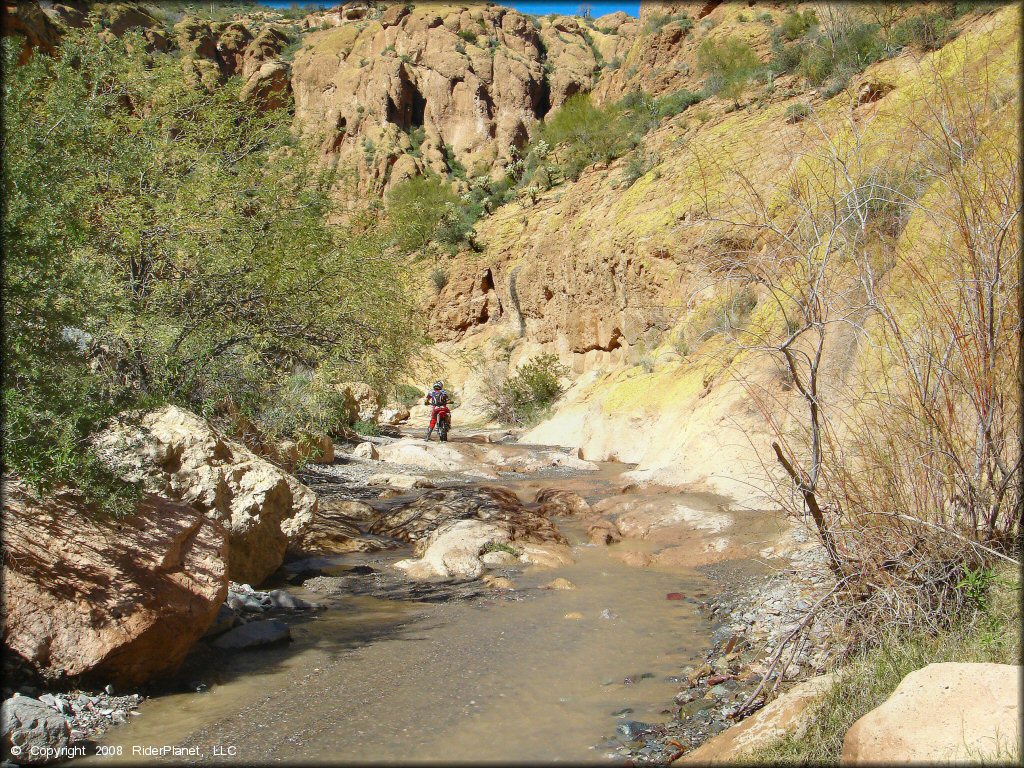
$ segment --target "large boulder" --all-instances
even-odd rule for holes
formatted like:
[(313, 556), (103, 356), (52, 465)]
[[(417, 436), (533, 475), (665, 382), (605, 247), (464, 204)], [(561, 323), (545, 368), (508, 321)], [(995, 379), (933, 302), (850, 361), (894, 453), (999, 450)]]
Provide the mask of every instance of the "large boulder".
[(265, 62), (257, 70), (250, 75), (241, 89), (239, 95), (242, 101), (253, 104), (261, 110), (268, 111), (282, 108), (288, 104), (290, 95), (290, 67), (287, 62), (279, 60)]
[(380, 394), (369, 385), (362, 382), (344, 382), (336, 385), (337, 392), (343, 395), (348, 405), (348, 424), (352, 426), (356, 421), (377, 422), (384, 407), (384, 401)]
[(429, 442), (416, 438), (405, 438), (396, 442), (378, 447), (379, 461), (439, 471), (459, 471), (475, 463), (457, 448), (441, 442)]
[(735, 726), (724, 731), (685, 755), (680, 762), (701, 764), (740, 763), (753, 750), (765, 747), (788, 735), (798, 738), (804, 733), (810, 723), (811, 705), (818, 701), (832, 686), (835, 678), (831, 675), (824, 675), (801, 682), (785, 693)]
[(67, 751), (71, 744), (71, 735), (69, 723), (61, 714), (41, 701), (27, 696), (16, 696), (3, 702), (0, 714), (2, 718), (2, 735), (4, 752), (14, 762), (25, 765), (40, 765), (67, 758)]
[(399, 561), (394, 567), (405, 570), (410, 577), (419, 579), (436, 577), (447, 578), (474, 578), (480, 576), (485, 568), (481, 556), (486, 546), (493, 543), (506, 543), (511, 539), (507, 526), (474, 519), (465, 519), (446, 523), (432, 532), (425, 541), (421, 558)]
[(369, 527), (371, 532), (413, 542), (415, 557), (395, 564), (411, 577), (418, 579), (480, 576), (486, 566), (482, 558), (488, 544), (514, 544), (522, 562), (556, 567), (572, 561), (564, 538), (545, 517), (524, 507), (513, 493), (502, 488), (480, 487), (429, 491), (411, 503), (399, 506), (377, 517)]
[(96, 436), (94, 443), (99, 454), (127, 480), (141, 482), (148, 491), (186, 503), (227, 529), (229, 543), (228, 572), (233, 581), (256, 584), (263, 581), (281, 565), (288, 543), (300, 537), (311, 524), (317, 510), (317, 499), (311, 490), (290, 475), (235, 441), (225, 438), (197, 415), (172, 405), (144, 415), (137, 425), (122, 417)]
[(5, 619), (3, 631), (5, 647), (41, 676), (53, 679), (84, 676), (115, 685), (135, 685), (175, 670), (196, 641), (211, 626), (228, 589), (226, 533), (222, 527), (187, 505), (147, 494), (132, 515), (113, 520), (87, 508), (79, 494), (65, 493), (41, 501), (19, 484), (7, 481), (3, 486), (5, 533), (4, 581)]
[(885, 702), (855, 722), (845, 735), (841, 764), (879, 764), (980, 762), (986, 759), (999, 763), (1012, 755), (1019, 755), (1021, 733), (1020, 720), (1021, 666), (979, 663), (935, 663), (908, 674)]

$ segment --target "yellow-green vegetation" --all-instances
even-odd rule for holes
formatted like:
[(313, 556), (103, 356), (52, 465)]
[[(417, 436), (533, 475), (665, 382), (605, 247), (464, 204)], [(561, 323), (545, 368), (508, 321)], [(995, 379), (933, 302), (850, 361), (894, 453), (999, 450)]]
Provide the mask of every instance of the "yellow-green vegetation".
[[(763, 764), (791, 764), (838, 765), (845, 733), (859, 718), (885, 701), (906, 675), (929, 664), (942, 662), (1020, 664), (1020, 576), (1014, 567), (1001, 567), (996, 570), (975, 571), (960, 583), (959, 589), (967, 593), (975, 609), (972, 615), (937, 633), (888, 634), (878, 646), (856, 656), (839, 670), (835, 685), (810, 712), (810, 726), (801, 737), (788, 736), (745, 757), (745, 761)], [(995, 762), (1020, 763), (1019, 745), (1013, 744), (1009, 754), (978, 756)]]
[(519, 367), (512, 376), (495, 376), (486, 383), (485, 397), (491, 417), (503, 423), (529, 427), (538, 422), (563, 392), (560, 380), (568, 374), (568, 369), (561, 365), (555, 355), (543, 354)]

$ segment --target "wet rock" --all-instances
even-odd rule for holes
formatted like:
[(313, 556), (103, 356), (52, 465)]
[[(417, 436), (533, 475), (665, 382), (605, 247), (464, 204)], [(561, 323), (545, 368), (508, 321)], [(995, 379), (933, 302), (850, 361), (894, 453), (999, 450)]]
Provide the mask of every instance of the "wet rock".
[(611, 713), (612, 716), (617, 717), (623, 717), (634, 712), (634, 709), (628, 707), (616, 711)]
[(564, 578), (557, 578), (542, 587), (542, 589), (552, 590), (567, 591), (577, 590), (577, 586), (572, 582)]
[(591, 509), (589, 504), (577, 493), (563, 489), (547, 488), (537, 492), (534, 501), (540, 505), (540, 513), (549, 517), (554, 516), (571, 517), (589, 514)]
[[(25, 696), (17, 696), (3, 702), (0, 715), (2, 722), (2, 737), (4, 749), (17, 763), (29, 765), (52, 762), (60, 750), (69, 748), (71, 741), (71, 730), (66, 718), (39, 700)], [(12, 749), (19, 751), (20, 755), (15, 755)]]
[(271, 590), (268, 594), (272, 601), (275, 608), (289, 610), (309, 610), (315, 607), (314, 605), (285, 591), (277, 589), (278, 590)]
[(538, 543), (552, 542), (566, 544), (565, 540), (547, 519), (525, 508), (513, 493), (504, 488), (482, 486), (475, 488), (442, 489), (429, 491), (410, 503), (400, 505), (377, 518), (368, 528), (369, 532), (411, 542), (423, 540), (443, 524), (461, 520), (475, 519), (493, 524), (502, 524), (508, 531), (508, 540)]
[(584, 618), (582, 613), (578, 612), (570, 612), (565, 614), (563, 618), (569, 620), (580, 620)]
[(632, 720), (626, 720), (616, 725), (616, 731), (629, 740), (633, 740), (654, 729), (654, 725), (648, 723)]
[(601, 519), (597, 519), (590, 523), (587, 529), (587, 534), (588, 540), (592, 543), (600, 545), (609, 545), (621, 541), (622, 537), (614, 523)]
[(518, 564), (519, 560), (515, 554), (502, 550), (484, 552), (480, 559), (482, 563), (488, 567), (500, 567)]
[(427, 478), (419, 475), (408, 475), (398, 474), (378, 473), (372, 475), (367, 479), (366, 484), (371, 487), (384, 486), (392, 490), (405, 491), (411, 490), (415, 488), (433, 488), (435, 484)]
[(288, 625), (282, 621), (274, 619), (268, 619), (251, 622), (232, 629), (214, 641), (213, 646), (225, 650), (239, 650), (265, 646), (288, 641), (292, 638)]
[(486, 584), (492, 589), (503, 590), (515, 590), (515, 585), (511, 580), (505, 577), (490, 575), (485, 575), (482, 580)]
[(239, 620), (237, 612), (228, 604), (224, 603), (219, 608), (213, 624), (205, 634), (203, 638), (212, 638), (220, 635), (236, 626)]

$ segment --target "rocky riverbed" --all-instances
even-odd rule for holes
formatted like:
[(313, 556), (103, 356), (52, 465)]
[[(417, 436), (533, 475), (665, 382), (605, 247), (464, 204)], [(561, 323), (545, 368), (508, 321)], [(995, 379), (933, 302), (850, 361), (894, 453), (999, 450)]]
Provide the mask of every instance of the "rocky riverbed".
[[(497, 759), (591, 759), (597, 755), (640, 762), (664, 763), (732, 724), (734, 711), (758, 685), (767, 653), (829, 581), (813, 550), (794, 528), (766, 529), (731, 528), (720, 501), (634, 487), (617, 479), (625, 467), (581, 462), (571, 451), (495, 443), (486, 437), (447, 446), (379, 436), (356, 450), (339, 451), (334, 464), (306, 467), (299, 476), (320, 498), (320, 521), (261, 590), (233, 582), (210, 630), (190, 655), (176, 679), (159, 688), (120, 696), (93, 691), (41, 696), (42, 704), (68, 722), (69, 744), (127, 744), (162, 741), (210, 749), (219, 738), (247, 745), (247, 760), (326, 756), (342, 742), (354, 757), (408, 759), (404, 746), (361, 740), (395, 718), (425, 743), (416, 753), (440, 759), (486, 754)], [(222, 697), (245, 699), (256, 674), (264, 698), (291, 712), (297, 695), (296, 675), (349, 691), (360, 672), (353, 654), (373, 656), (379, 668), (415, 666), (415, 689), (399, 683), (383, 694), (375, 681), (364, 695), (382, 695), (391, 708), (380, 723), (367, 723), (362, 713), (336, 714), (334, 736), (312, 724), (321, 693), (304, 688), (313, 705), (282, 720), (257, 704), (239, 709)], [(466, 677), (467, 721), (433, 722), (437, 681)], [(535, 730), (535, 739), (513, 732), (509, 742), (483, 738), (487, 722)], [(796, 655), (790, 678), (813, 670), (821, 661), (805, 649)], [(426, 657), (398, 639), (407, 632), (424, 631)], [(307, 734), (297, 742), (261, 738), (296, 727)], [(706, 563), (675, 565), (683, 548)], [(447, 646), (465, 648), (462, 657), (439, 659)], [(541, 721), (562, 728), (545, 742)], [(561, 693), (552, 700), (536, 699), (546, 687)], [(468, 653), (486, 660), (485, 669), (465, 661)], [(559, 681), (566, 668), (583, 663), (572, 678)], [(687, 633), (683, 647), (668, 648), (681, 631)], [(522, 704), (510, 712), (505, 694)]]

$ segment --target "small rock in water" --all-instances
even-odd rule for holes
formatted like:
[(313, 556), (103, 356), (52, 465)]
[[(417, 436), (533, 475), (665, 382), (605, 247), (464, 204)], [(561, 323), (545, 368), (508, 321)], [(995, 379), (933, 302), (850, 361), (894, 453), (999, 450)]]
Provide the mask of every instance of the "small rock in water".
[(583, 619), (583, 614), (579, 612), (569, 612), (564, 615), (564, 618), (570, 620), (579, 620)]
[(613, 614), (607, 607), (600, 612), (599, 617), (603, 619), (612, 619), (616, 618), (616, 614)]
[(307, 610), (314, 607), (311, 603), (294, 596), (282, 590), (272, 590), (269, 594), (270, 601), (274, 607), (292, 610)]
[(615, 717), (623, 717), (634, 712), (634, 709), (626, 707), (610, 714)]
[(556, 578), (543, 587), (544, 589), (555, 590), (563, 590), (568, 591), (577, 589), (576, 585), (570, 581), (564, 578)]
[(115, 724), (122, 724), (126, 723), (128, 719), (126, 715), (123, 712), (117, 711), (112, 714), (112, 722)]
[(652, 725), (644, 722), (629, 720), (625, 720), (617, 725), (616, 729), (618, 733), (630, 740), (635, 740), (644, 733), (652, 729)]
[(230, 650), (242, 649), (266, 645), (290, 640), (291, 636), (289, 626), (280, 620), (269, 619), (252, 622), (235, 628), (215, 640), (213, 645), (218, 648)]
[(666, 599), (671, 600), (680, 600), (684, 599), (684, 594), (677, 592), (666, 593)]

